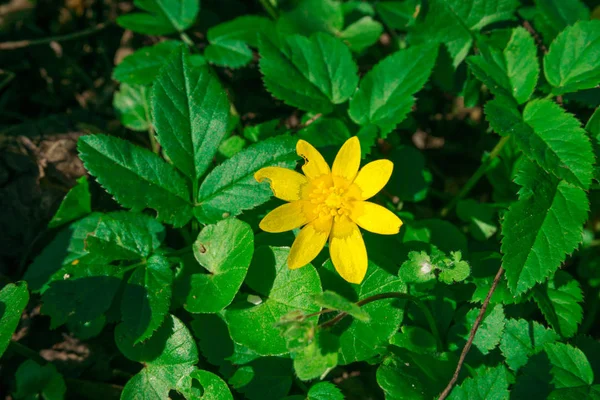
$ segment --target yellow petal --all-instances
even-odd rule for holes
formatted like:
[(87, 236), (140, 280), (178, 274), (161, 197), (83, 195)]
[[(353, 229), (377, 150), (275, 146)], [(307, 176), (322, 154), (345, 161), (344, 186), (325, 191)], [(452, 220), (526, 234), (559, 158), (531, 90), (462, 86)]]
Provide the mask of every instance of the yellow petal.
[(362, 193), (361, 199), (364, 200), (371, 198), (381, 190), (386, 185), (390, 178), (393, 170), (393, 162), (383, 159), (371, 162), (364, 166), (359, 172), (354, 182), (360, 189)]
[(314, 179), (320, 176), (330, 174), (331, 172), (329, 166), (320, 153), (320, 152), (307, 142), (303, 140), (299, 140), (296, 146), (296, 150), (298, 155), (305, 159), (305, 163), (302, 167), (304, 174), (310, 179)]
[(342, 278), (351, 283), (361, 283), (367, 271), (368, 261), (366, 249), (362, 236), (356, 224), (346, 217), (343, 217), (334, 222), (329, 247), (331, 259), (334, 266)]
[(352, 203), (350, 210), (350, 217), (354, 222), (364, 229), (374, 233), (389, 235), (398, 233), (402, 223), (399, 217), (385, 207), (370, 202), (362, 201), (357, 201)]
[(360, 165), (361, 157), (360, 143), (357, 137), (355, 136), (347, 140), (341, 148), (336, 156), (335, 160), (332, 167), (332, 174), (335, 176), (342, 177), (351, 182), (355, 179)]
[(308, 212), (307, 208), (311, 206), (309, 202), (303, 201), (296, 201), (279, 206), (266, 215), (260, 223), (259, 226), (263, 231), (274, 233), (289, 231), (311, 222), (313, 213)]
[(299, 200), (301, 197), (302, 188), (309, 182), (305, 176), (293, 170), (279, 167), (267, 167), (261, 169), (254, 174), (254, 178), (259, 182), (262, 182), (268, 180), (275, 197), (283, 200), (290, 201)]
[(318, 218), (303, 228), (296, 238), (291, 248), (288, 258), (288, 265), (290, 269), (296, 269), (304, 266), (311, 262), (319, 253), (324, 246), (330, 233), (333, 218), (329, 217)]

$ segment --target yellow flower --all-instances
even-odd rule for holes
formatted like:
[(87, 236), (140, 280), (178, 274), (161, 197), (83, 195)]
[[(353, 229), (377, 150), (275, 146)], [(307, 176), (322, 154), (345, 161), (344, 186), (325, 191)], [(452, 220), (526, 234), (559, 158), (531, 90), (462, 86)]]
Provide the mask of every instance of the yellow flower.
[(305, 163), (302, 167), (304, 175), (292, 170), (279, 167), (266, 167), (256, 172), (254, 176), (258, 183), (268, 179), (275, 197), (289, 202), (271, 211), (260, 223), (260, 228), (265, 231), (274, 233), (287, 231), (304, 226), (293, 243), (288, 259), (289, 268), (294, 269), (307, 265), (318, 255), (329, 237), (329, 251), (332, 262), (339, 274), (347, 281), (353, 283), (361, 283), (366, 273), (368, 261), (365, 245), (358, 226), (369, 231), (380, 234), (398, 234), (402, 222), (394, 213), (381, 206), (366, 200), (372, 197), (383, 188), (390, 178), (394, 164), (388, 160), (379, 160), (369, 163), (359, 171), (361, 157), (360, 144), (357, 137), (351, 137), (342, 147), (338, 153), (331, 169), (322, 156), (314, 147), (304, 140), (299, 140), (296, 147), (298, 155), (304, 158)]

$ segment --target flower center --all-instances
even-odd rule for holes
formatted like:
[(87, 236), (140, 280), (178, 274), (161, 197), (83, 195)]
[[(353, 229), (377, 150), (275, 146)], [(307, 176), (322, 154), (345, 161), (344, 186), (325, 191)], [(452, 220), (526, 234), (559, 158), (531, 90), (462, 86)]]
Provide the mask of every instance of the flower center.
[(326, 185), (325, 182), (319, 182), (309, 195), (310, 202), (315, 206), (315, 212), (321, 217), (325, 217), (329, 215), (333, 217), (337, 220), (344, 215), (349, 215), (349, 205), (346, 190), (339, 188), (334, 185)]

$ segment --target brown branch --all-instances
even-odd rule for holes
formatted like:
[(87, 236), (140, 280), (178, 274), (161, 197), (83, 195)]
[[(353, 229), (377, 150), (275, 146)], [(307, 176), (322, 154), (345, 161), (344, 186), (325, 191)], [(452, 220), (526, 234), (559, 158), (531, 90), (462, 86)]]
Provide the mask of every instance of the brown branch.
[(474, 338), (483, 318), (492, 296), (501, 278), (504, 271), (503, 267), (501, 265), (495, 277), (492, 285), (483, 303), (477, 318), (470, 332), (467, 342), (464, 347), (460, 356), (456, 369), (452, 378), (444, 390), (440, 395), (438, 400), (444, 400), (450, 393), (457, 380), (467, 355), (472, 345)]
[(535, 41), (537, 46), (542, 50), (544, 54), (548, 53), (548, 50), (546, 46), (545, 46), (541, 37), (538, 33), (533, 27), (530, 23), (529, 21), (524, 20), (522, 23), (523, 27), (532, 35)]

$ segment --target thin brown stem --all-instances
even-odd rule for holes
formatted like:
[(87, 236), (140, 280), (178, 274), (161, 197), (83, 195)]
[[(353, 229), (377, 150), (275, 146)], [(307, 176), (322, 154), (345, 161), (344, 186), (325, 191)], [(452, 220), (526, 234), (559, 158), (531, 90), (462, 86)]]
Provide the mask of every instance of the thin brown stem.
[(474, 338), (483, 318), (492, 296), (501, 278), (504, 271), (503, 267), (501, 265), (495, 277), (492, 285), (483, 303), (479, 313), (471, 330), (467, 342), (464, 347), (461, 354), (455, 371), (452, 378), (444, 390), (440, 395), (439, 400), (444, 400), (450, 393), (457, 380), (467, 355), (472, 345)]
[(0, 43), (0, 50), (14, 50), (27, 47), (45, 44), (52, 42), (58, 42), (72, 40), (90, 35), (99, 32), (112, 24), (112, 21), (101, 23), (95, 26), (81, 31), (59, 36), (53, 36), (45, 38), (32, 40), (25, 40)]

